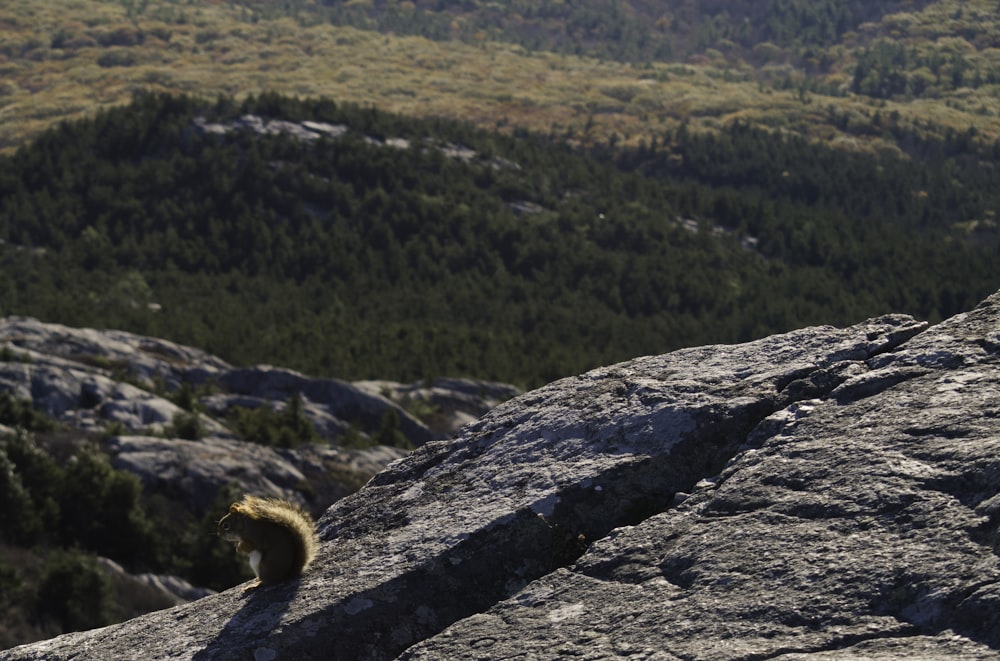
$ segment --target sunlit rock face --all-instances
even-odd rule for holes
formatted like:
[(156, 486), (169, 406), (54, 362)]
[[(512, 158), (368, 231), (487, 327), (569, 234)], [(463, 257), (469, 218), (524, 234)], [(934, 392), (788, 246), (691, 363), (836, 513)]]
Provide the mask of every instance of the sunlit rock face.
[(666, 659), (995, 657), (1000, 649), (1000, 559), (997, 555), (1000, 493), (1000, 294), (973, 310), (931, 327), (903, 315), (888, 315), (846, 328), (808, 328), (740, 345), (699, 347), (630, 361), (553, 383), (503, 403), (448, 441), (431, 441), (379, 473), (360, 491), (339, 501), (318, 521), (323, 550), (301, 580), (245, 593), (235, 589), (104, 629), (68, 635), (1, 653), (0, 659), (196, 658), (393, 659), (616, 657)]

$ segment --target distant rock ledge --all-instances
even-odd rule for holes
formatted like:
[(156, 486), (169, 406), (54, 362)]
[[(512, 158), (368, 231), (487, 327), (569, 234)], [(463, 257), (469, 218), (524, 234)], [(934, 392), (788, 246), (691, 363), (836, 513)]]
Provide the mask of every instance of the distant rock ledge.
[[(249, 492), (294, 500), (314, 507), (317, 502), (323, 507), (358, 488), (389, 463), (408, 454), (407, 449), (378, 445), (361, 449), (343, 446), (345, 437), (354, 434), (365, 445), (371, 443), (389, 414), (403, 437), (412, 447), (453, 436), (461, 426), (479, 418), (488, 410), (519, 393), (512, 385), (461, 379), (442, 379), (430, 384), (402, 384), (386, 381), (352, 383), (335, 379), (310, 377), (288, 369), (269, 366), (235, 367), (206, 352), (164, 340), (121, 331), (77, 328), (20, 317), (0, 318), (0, 390), (27, 401), (80, 437), (100, 437), (115, 466), (138, 475), (146, 486), (170, 493), (201, 515), (208, 509), (220, 487), (236, 482)], [(292, 450), (242, 442), (230, 427), (230, 413), (235, 407), (284, 409), (295, 396), (301, 401), (303, 414), (326, 443), (304, 444)], [(175, 438), (177, 417), (192, 414), (173, 401), (180, 387), (187, 387), (197, 405), (198, 440)], [(426, 422), (414, 416), (403, 404), (418, 402), (434, 414)], [(311, 494), (314, 502), (302, 502), (302, 491)]]
[(323, 544), (318, 560), (300, 581), (244, 593), (238, 588), (102, 629), (70, 634), (0, 653), (0, 659), (444, 659), (467, 658), (803, 659), (998, 658), (1000, 652), (1000, 293), (970, 311), (931, 327), (904, 315), (888, 315), (846, 328), (808, 328), (739, 345), (698, 347), (634, 360), (565, 379), (507, 401), (448, 441), (430, 441), (380, 473), (360, 491), (335, 503), (318, 523)]

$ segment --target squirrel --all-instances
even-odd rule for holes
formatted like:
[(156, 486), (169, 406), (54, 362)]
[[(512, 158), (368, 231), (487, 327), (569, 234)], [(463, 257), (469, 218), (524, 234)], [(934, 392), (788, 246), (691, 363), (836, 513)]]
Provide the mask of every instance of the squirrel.
[(243, 590), (249, 590), (261, 585), (275, 584), (298, 576), (312, 561), (317, 551), (318, 541), (313, 520), (303, 509), (296, 505), (276, 498), (263, 498), (246, 495), (241, 500), (231, 504), (228, 513), (218, 522), (218, 534), (228, 541), (237, 542), (236, 549), (238, 553), (249, 555), (249, 562), (256, 576), (256, 581)]

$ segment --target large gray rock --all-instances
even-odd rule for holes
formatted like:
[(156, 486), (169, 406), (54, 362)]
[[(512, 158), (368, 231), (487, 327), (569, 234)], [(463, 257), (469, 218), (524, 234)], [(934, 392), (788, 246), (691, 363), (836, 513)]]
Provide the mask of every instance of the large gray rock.
[[(0, 389), (26, 401), (64, 425), (68, 438), (106, 438), (102, 446), (111, 456), (115, 467), (137, 474), (148, 491), (168, 496), (200, 515), (207, 511), (221, 488), (236, 483), (246, 492), (295, 500), (315, 511), (360, 488), (374, 473), (408, 452), (403, 449), (378, 445), (363, 449), (341, 447), (339, 441), (347, 436), (370, 442), (390, 413), (405, 438), (417, 446), (437, 435), (400, 405), (411, 401), (412, 388), (399, 384), (385, 393), (333, 379), (314, 378), (289, 370), (264, 365), (237, 369), (209, 353), (163, 340), (120, 331), (73, 328), (27, 318), (11, 317), (0, 320)], [(282, 411), (295, 396), (300, 398), (303, 412), (326, 443), (305, 443), (294, 449), (280, 449), (242, 442), (230, 426), (235, 408), (250, 409), (266, 407)], [(451, 380), (434, 389), (440, 399), (448, 392), (459, 393), (464, 408), (480, 415), (496, 403), (490, 396), (505, 386)], [(170, 400), (182, 385), (198, 393), (199, 441), (175, 438), (190, 413)], [(0, 434), (13, 434), (13, 429), (0, 425)], [(384, 394), (394, 395), (398, 402), (386, 398)]]
[(720, 475), (699, 484), (677, 507), (601, 539), (571, 568), (552, 574), (484, 613), (460, 622), (405, 655), (413, 659), (450, 658), (464, 654), (499, 658), (516, 651), (536, 659), (584, 653), (592, 658), (628, 654), (662, 659), (769, 658), (794, 653), (790, 658), (836, 651), (836, 658), (995, 658), (1000, 656), (1000, 580), (996, 541), (1000, 496), (1000, 388), (1000, 296), (976, 310), (923, 333), (901, 347), (840, 371), (854, 376), (829, 382), (832, 390), (780, 410), (760, 423)]
[(198, 587), (177, 576), (147, 573), (135, 575), (129, 573), (119, 564), (107, 558), (98, 557), (97, 561), (114, 580), (135, 586), (154, 593), (166, 602), (164, 606), (190, 602), (215, 593), (212, 589)]
[[(258, 398), (262, 400), (285, 402), (295, 396), (302, 398), (308, 411), (311, 407), (318, 407), (329, 418), (345, 421), (341, 428), (346, 429), (349, 423), (359, 423), (363, 429), (379, 430), (387, 413), (394, 412), (399, 424), (399, 429), (413, 445), (420, 445), (431, 439), (433, 435), (428, 428), (401, 407), (378, 394), (367, 392), (347, 382), (335, 379), (311, 378), (291, 370), (267, 366), (259, 366), (250, 368), (228, 370), (218, 376), (217, 383), (225, 392), (241, 396)], [(323, 423), (330, 425), (324, 417)]]
[(155, 378), (163, 379), (168, 387), (177, 387), (183, 381), (192, 379), (205, 380), (231, 368), (225, 362), (201, 350), (183, 346), (172, 342), (121, 331), (74, 328), (23, 317), (0, 318), (0, 345), (6, 345), (15, 354), (30, 360), (29, 366), (49, 366), (84, 370), (106, 375), (114, 373), (148, 383)]
[[(451, 438), (463, 425), (473, 422), (499, 403), (519, 393), (512, 385), (460, 379), (439, 379), (429, 386), (381, 381), (348, 382), (326, 378), (315, 378), (287, 369), (265, 365), (237, 368), (206, 352), (168, 341), (115, 330), (80, 329), (19, 317), (0, 318), (0, 348), (10, 359), (0, 361), (0, 389), (32, 402), (35, 407), (79, 432), (100, 433), (114, 427), (133, 433), (168, 432), (176, 416), (185, 412), (165, 396), (185, 384), (201, 390), (198, 399), (205, 412), (201, 421), (205, 433), (234, 438), (227, 426), (231, 411), (236, 407), (251, 409), (267, 406), (280, 411), (296, 395), (301, 399), (303, 411), (322, 438), (338, 443), (347, 433), (377, 434), (390, 414), (398, 421), (398, 429), (413, 446), (433, 439)], [(411, 414), (408, 409), (418, 403), (429, 412), (430, 425)]]
[(405, 384), (393, 381), (379, 380), (353, 382), (354, 386), (368, 393), (382, 395), (394, 401), (429, 410), (429, 414), (421, 417), (438, 440), (453, 437), (465, 426), (475, 421), (500, 404), (520, 394), (520, 389), (508, 384), (471, 379), (439, 378), (428, 384), (416, 383)]
[(323, 544), (316, 564), (301, 580), (248, 593), (232, 590), (104, 629), (67, 635), (0, 653), (0, 659), (194, 658), (199, 659), (379, 659), (628, 657), (652, 659), (871, 658), (997, 658), (1000, 647), (1000, 560), (996, 541), (1000, 519), (1000, 300), (997, 294), (973, 311), (931, 328), (904, 316), (886, 316), (845, 329), (811, 328), (735, 346), (704, 347), (638, 359), (557, 382), (501, 405), (451, 441), (428, 443), (380, 473), (361, 491), (334, 504), (318, 524)]
[(185, 412), (166, 397), (183, 385), (209, 390), (199, 398), (206, 411), (201, 420), (205, 433), (235, 437), (227, 427), (229, 410), (234, 406), (283, 408), (292, 397), (300, 396), (305, 414), (323, 438), (337, 443), (352, 426), (364, 434), (375, 435), (389, 413), (398, 420), (398, 428), (410, 443), (418, 446), (436, 435), (398, 404), (378, 394), (337, 379), (313, 378), (291, 370), (263, 365), (238, 369), (206, 352), (164, 340), (121, 331), (73, 328), (20, 317), (0, 318), (0, 349), (13, 360), (0, 360), (0, 389), (32, 402), (35, 407), (73, 429), (96, 434), (112, 428), (135, 433), (168, 432), (176, 416)]
[[(355, 491), (386, 465), (405, 456), (407, 452), (399, 448), (383, 446), (361, 449), (347, 449), (318, 444), (307, 444), (294, 449), (267, 447), (226, 438), (210, 437), (195, 441), (144, 436), (120, 436), (109, 439), (105, 445), (114, 467), (137, 475), (148, 491), (165, 495), (184, 504), (199, 516), (208, 511), (220, 489), (232, 483), (238, 483), (244, 491), (260, 496), (284, 498), (311, 508), (316, 503), (329, 504)], [(309, 493), (310, 501), (303, 500), (302, 492)]]
[[(21, 317), (0, 318), (0, 347), (13, 359), (0, 363), (0, 389), (32, 402), (35, 407), (72, 429), (88, 433), (101, 432), (113, 426), (132, 432), (164, 432), (184, 410), (154, 391), (153, 382), (161, 383), (165, 389), (175, 389), (183, 383), (200, 382), (233, 369), (223, 361), (205, 352), (166, 341), (120, 331), (72, 328)], [(206, 433), (226, 433), (225, 424), (205, 417), (203, 424)]]
[[(90, 432), (99, 431), (116, 422), (129, 430), (163, 431), (182, 410), (173, 403), (149, 391), (110, 377), (105, 369), (80, 365), (56, 365), (50, 360), (34, 360), (29, 363), (0, 363), (0, 389), (7, 390), (19, 399), (30, 400), (34, 407), (52, 418), (81, 431)], [(209, 427), (221, 430), (221, 425), (209, 423)]]

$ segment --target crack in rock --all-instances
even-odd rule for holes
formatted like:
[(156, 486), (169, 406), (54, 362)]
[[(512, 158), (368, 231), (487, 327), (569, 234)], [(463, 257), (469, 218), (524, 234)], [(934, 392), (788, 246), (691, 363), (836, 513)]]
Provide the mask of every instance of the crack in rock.
[[(501, 657), (516, 650), (538, 659), (573, 653), (597, 658), (628, 646), (639, 658), (694, 659), (839, 658), (852, 655), (875, 658), (928, 657), (995, 658), (1000, 645), (1000, 568), (996, 554), (1000, 488), (1000, 422), (987, 412), (1000, 409), (1000, 382), (993, 343), (979, 340), (997, 335), (1000, 296), (993, 296), (976, 309), (882, 351), (787, 374), (779, 394), (803, 397), (764, 419), (717, 477), (704, 480), (672, 508), (594, 542), (574, 565), (541, 578), (516, 595), (412, 648), (402, 658), (427, 659), (462, 655), (462, 642), (484, 625), (492, 628), (491, 656)], [(581, 632), (600, 632), (582, 645)]]

